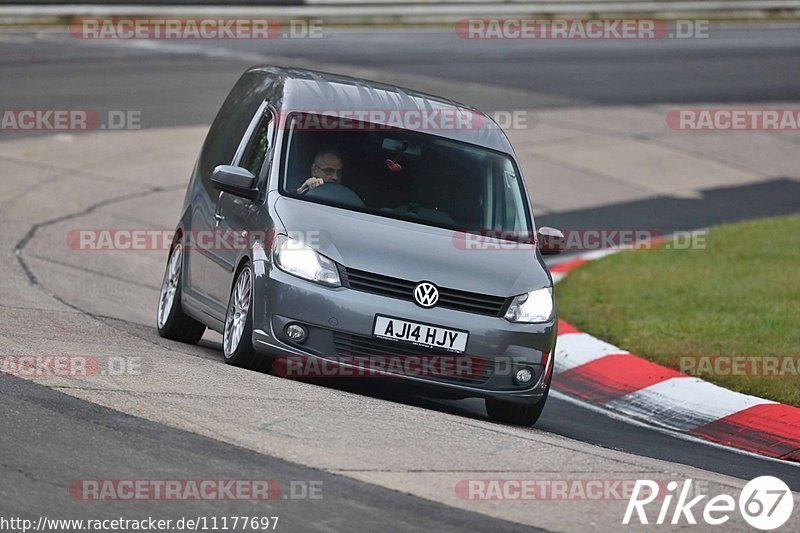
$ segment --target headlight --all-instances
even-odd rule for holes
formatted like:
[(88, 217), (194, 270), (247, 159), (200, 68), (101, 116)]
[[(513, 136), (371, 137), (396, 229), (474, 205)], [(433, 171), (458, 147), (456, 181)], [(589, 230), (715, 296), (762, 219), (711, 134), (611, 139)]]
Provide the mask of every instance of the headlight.
[(512, 322), (533, 323), (538, 323), (545, 322), (551, 319), (554, 311), (553, 291), (552, 287), (546, 287), (515, 297), (509, 307), (505, 315), (506, 319)]
[(274, 255), (275, 265), (285, 272), (301, 278), (329, 286), (335, 287), (342, 286), (337, 268), (333, 261), (300, 242), (284, 235), (278, 235)]

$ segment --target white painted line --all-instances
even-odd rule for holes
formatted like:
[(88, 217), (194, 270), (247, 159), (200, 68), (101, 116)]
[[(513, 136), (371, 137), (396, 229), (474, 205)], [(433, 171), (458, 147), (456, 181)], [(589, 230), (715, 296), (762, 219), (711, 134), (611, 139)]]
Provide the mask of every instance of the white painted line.
[(558, 336), (555, 361), (556, 361), (555, 373), (560, 373), (587, 363), (611, 354), (627, 354), (628, 352), (585, 333), (567, 333)]
[(672, 378), (608, 402), (607, 408), (638, 418), (679, 431), (687, 431), (720, 419), (755, 405), (777, 403), (772, 401), (732, 391), (697, 378), (687, 377), (683, 378)]

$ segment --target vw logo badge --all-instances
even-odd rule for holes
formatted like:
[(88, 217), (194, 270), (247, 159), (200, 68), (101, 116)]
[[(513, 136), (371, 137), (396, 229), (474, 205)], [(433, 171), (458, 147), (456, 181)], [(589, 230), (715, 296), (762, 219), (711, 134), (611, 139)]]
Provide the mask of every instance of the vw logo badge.
[(439, 297), (439, 292), (436, 286), (429, 282), (421, 282), (414, 288), (414, 298), (417, 304), (425, 308), (431, 308), (437, 304)]

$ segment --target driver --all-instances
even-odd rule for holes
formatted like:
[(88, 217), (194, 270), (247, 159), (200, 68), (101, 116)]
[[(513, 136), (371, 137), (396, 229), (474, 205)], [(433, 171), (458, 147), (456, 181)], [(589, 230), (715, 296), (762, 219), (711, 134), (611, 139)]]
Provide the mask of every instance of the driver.
[(318, 151), (311, 165), (311, 176), (302, 185), (297, 191), (301, 193), (319, 186), (325, 183), (331, 183), (340, 184), (342, 177), (342, 172), (343, 164), (341, 155), (337, 151), (327, 148)]

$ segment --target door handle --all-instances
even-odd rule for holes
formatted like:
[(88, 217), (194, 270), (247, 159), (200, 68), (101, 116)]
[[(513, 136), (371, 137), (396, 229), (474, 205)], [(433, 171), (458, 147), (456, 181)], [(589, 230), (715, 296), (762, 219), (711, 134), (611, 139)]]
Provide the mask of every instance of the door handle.
[(215, 227), (218, 227), (221, 221), (222, 221), (226, 218), (224, 216), (218, 213), (216, 213), (215, 216)]

